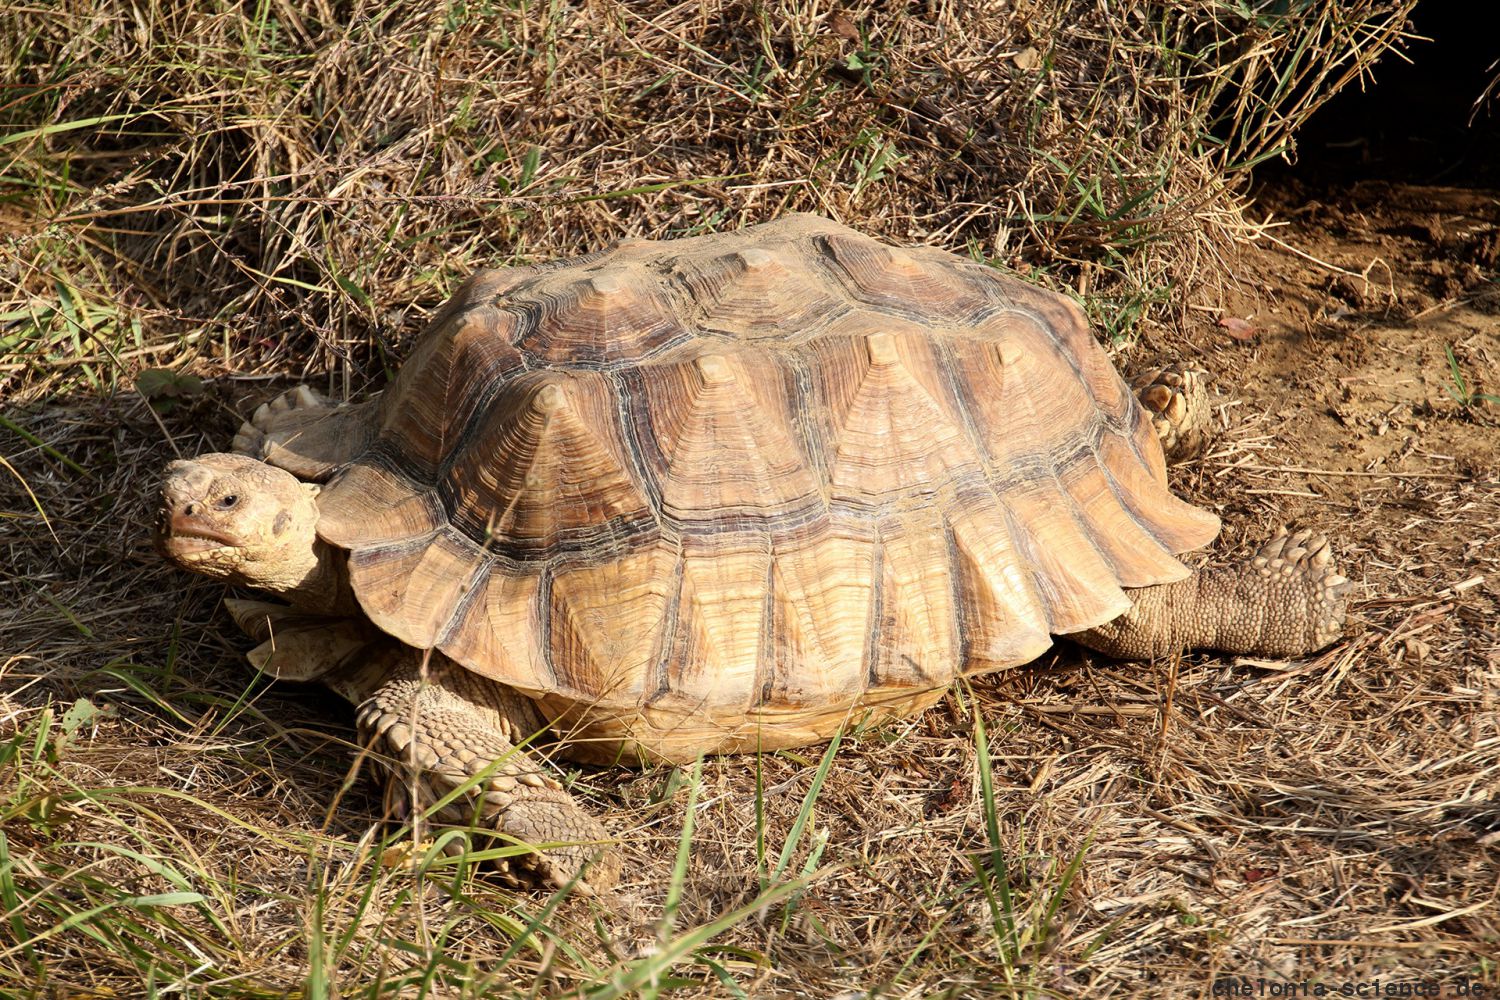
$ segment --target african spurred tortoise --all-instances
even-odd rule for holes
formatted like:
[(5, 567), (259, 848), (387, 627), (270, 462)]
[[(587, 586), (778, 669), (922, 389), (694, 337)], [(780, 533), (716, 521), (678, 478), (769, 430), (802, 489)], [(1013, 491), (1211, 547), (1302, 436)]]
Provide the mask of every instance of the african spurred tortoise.
[[(391, 386), (368, 402), (333, 406), (303, 387), (262, 408), (235, 441), (236, 451), (169, 465), (159, 527), (162, 551), (184, 568), (271, 592), (290, 603), (232, 602), (237, 621), (264, 642), (249, 654), (255, 665), (281, 678), (320, 679), (356, 704), (361, 732), (388, 765), (392, 797), (429, 805), (478, 774), (482, 778), (437, 815), (532, 844), (563, 842), (508, 869), (519, 880), (555, 886), (579, 875), (607, 835), (518, 743), (550, 728), (563, 755), (594, 762), (789, 747), (823, 740), (848, 720), (901, 716), (930, 706), (956, 677), (1026, 663), (1062, 634), (1114, 657), (1147, 658), (1193, 647), (1277, 656), (1302, 656), (1340, 635), (1345, 589), (1322, 536), (1281, 534), (1244, 565), (1193, 573), (1175, 557), (1215, 538), (1219, 519), (1170, 494), (1161, 440), (1193, 439), (1182, 380), (1154, 381), (1137, 401), (1069, 301), (935, 248), (895, 249), (816, 216), (791, 216), (763, 226), (672, 241), (633, 240), (585, 257), (475, 274), (437, 316)], [(587, 876), (600, 887), (616, 875), (607, 852)]]

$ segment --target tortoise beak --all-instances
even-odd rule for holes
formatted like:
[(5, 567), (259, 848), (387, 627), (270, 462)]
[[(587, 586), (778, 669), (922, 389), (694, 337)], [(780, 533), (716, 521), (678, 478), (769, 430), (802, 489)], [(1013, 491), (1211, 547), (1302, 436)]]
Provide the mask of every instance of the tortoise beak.
[(244, 547), (241, 540), (191, 514), (164, 508), (159, 516), (155, 540), (158, 551), (167, 558), (175, 562), (182, 562), (200, 554)]
[(180, 548), (196, 548), (239, 547), (243, 544), (240, 540), (214, 527), (207, 525), (200, 519), (189, 514), (173, 513), (167, 520), (167, 529), (163, 534), (163, 542), (176, 543)]

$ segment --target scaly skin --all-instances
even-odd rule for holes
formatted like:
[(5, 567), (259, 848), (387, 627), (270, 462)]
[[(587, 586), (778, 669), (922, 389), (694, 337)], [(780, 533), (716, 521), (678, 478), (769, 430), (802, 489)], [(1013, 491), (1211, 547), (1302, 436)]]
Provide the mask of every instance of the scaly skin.
[(1284, 531), (1263, 546), (1251, 560), (1238, 566), (1202, 571), (1180, 582), (1129, 591), (1134, 604), (1130, 612), (1102, 626), (1072, 635), (1078, 642), (1112, 657), (1130, 660), (1152, 659), (1195, 648), (1276, 657), (1298, 657), (1320, 650), (1339, 638), (1343, 627), (1346, 594), (1353, 584), (1335, 572), (1326, 537), (1304, 530), (1290, 536)]
[[(413, 805), (423, 812), (463, 784), (471, 787), (431, 817), (444, 826), (491, 831), (503, 842), (553, 846), (545, 850), (498, 860), (493, 865), (504, 880), (521, 887), (555, 889), (577, 878), (580, 889), (590, 893), (610, 888), (619, 876), (619, 858), (606, 847), (610, 835), (535, 761), (515, 744), (547, 727), (531, 701), (504, 686), (478, 676), (443, 657), (391, 643), (350, 677), (328, 679), (331, 685), (358, 703), (357, 719), (364, 743), (375, 749), (386, 772), (386, 805), (396, 815), (406, 815)], [(420, 675), (423, 655), (429, 655), (426, 680)]]
[(1208, 373), (1190, 365), (1176, 363), (1144, 372), (1132, 382), (1139, 401), (1148, 414), (1168, 460), (1176, 462), (1194, 457), (1204, 451), (1213, 433), (1212, 405), (1207, 387)]

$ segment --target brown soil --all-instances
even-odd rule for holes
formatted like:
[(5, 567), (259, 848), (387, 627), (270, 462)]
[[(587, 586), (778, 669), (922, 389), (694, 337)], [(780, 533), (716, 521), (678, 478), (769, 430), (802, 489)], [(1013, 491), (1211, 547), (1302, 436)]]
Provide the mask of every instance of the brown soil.
[[(1180, 490), (1225, 515), (1226, 539), (1252, 545), (1278, 523), (1308, 524), (1335, 536), (1345, 572), (1360, 583), (1347, 641), (1328, 654), (1296, 668), (1243, 659), (1216, 681), (1199, 672), (1174, 720), (1204, 739), (1198, 748), (1166, 738), (1165, 766), (1178, 783), (1215, 772), (1202, 761), (1216, 753), (1266, 753), (1259, 778), (1243, 783), (1248, 762), (1241, 758), (1230, 785), (1278, 817), (1262, 826), (1251, 823), (1228, 843), (1179, 826), (1214, 861), (1210, 880), (1225, 894), (1207, 908), (1236, 927), (1226, 975), (1256, 967), (1287, 979), (1311, 977), (1334, 983), (1383, 970), (1393, 976), (1482, 970), (1493, 979), (1500, 938), (1495, 850), (1500, 841), (1500, 628), (1500, 286), (1496, 286), (1500, 193), (1372, 182), (1311, 192), (1293, 182), (1259, 194), (1260, 215), (1276, 223), (1238, 268), (1236, 290), (1185, 339), (1141, 346), (1194, 359), (1218, 375), (1222, 440), (1205, 459), (1178, 469)], [(1204, 726), (1220, 697), (1250, 712), (1218, 717), (1266, 733), (1264, 742), (1238, 743)], [(1360, 908), (1381, 893), (1408, 916), (1394, 920)], [(1400, 932), (1420, 927), (1436, 931), (1424, 951)], [(1462, 759), (1471, 770), (1461, 780), (1451, 768)], [(1349, 950), (1312, 942), (1340, 938)]]
[[(1500, 400), (1500, 291), (1494, 272), (1500, 255), (1500, 195), (1470, 190), (1367, 183), (1342, 191), (1339, 201), (1308, 200), (1278, 213), (1293, 225), (1267, 234), (1297, 249), (1273, 243), (1256, 260), (1256, 281), (1270, 295), (1248, 296), (1233, 304), (1262, 329), (1236, 380), (1245, 384), (1238, 392), (1255, 409), (1272, 409), (1286, 419), (1285, 439), (1308, 464), (1348, 471), (1443, 474), (1487, 478), (1496, 472)], [(1445, 350), (1449, 348), (1469, 394), (1496, 397), (1465, 408)], [(1263, 197), (1263, 204), (1300, 197), (1295, 189)], [(1266, 386), (1283, 382), (1296, 393), (1267, 393)]]

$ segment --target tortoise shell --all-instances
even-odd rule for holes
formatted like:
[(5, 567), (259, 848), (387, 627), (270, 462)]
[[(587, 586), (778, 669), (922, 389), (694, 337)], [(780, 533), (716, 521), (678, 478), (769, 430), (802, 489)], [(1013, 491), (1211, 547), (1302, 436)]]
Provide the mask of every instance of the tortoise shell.
[(955, 677), (1028, 662), (1060, 635), (1108, 622), (1130, 606), (1123, 589), (1176, 581), (1189, 573), (1174, 555), (1213, 540), (1219, 521), (1168, 493), (1162, 452), (1150, 424), (1071, 302), (935, 248), (894, 249), (820, 217), (796, 216), (739, 231), (664, 242), (637, 240), (575, 259), (474, 275), (446, 305), (377, 407), (371, 446), (323, 491), (319, 535), (347, 551), (350, 584), (371, 621), (406, 644), (440, 650), (473, 671), (526, 692), (605, 756), (631, 743), (659, 757), (810, 742), (833, 731), (854, 711), (901, 715), (934, 701)]

